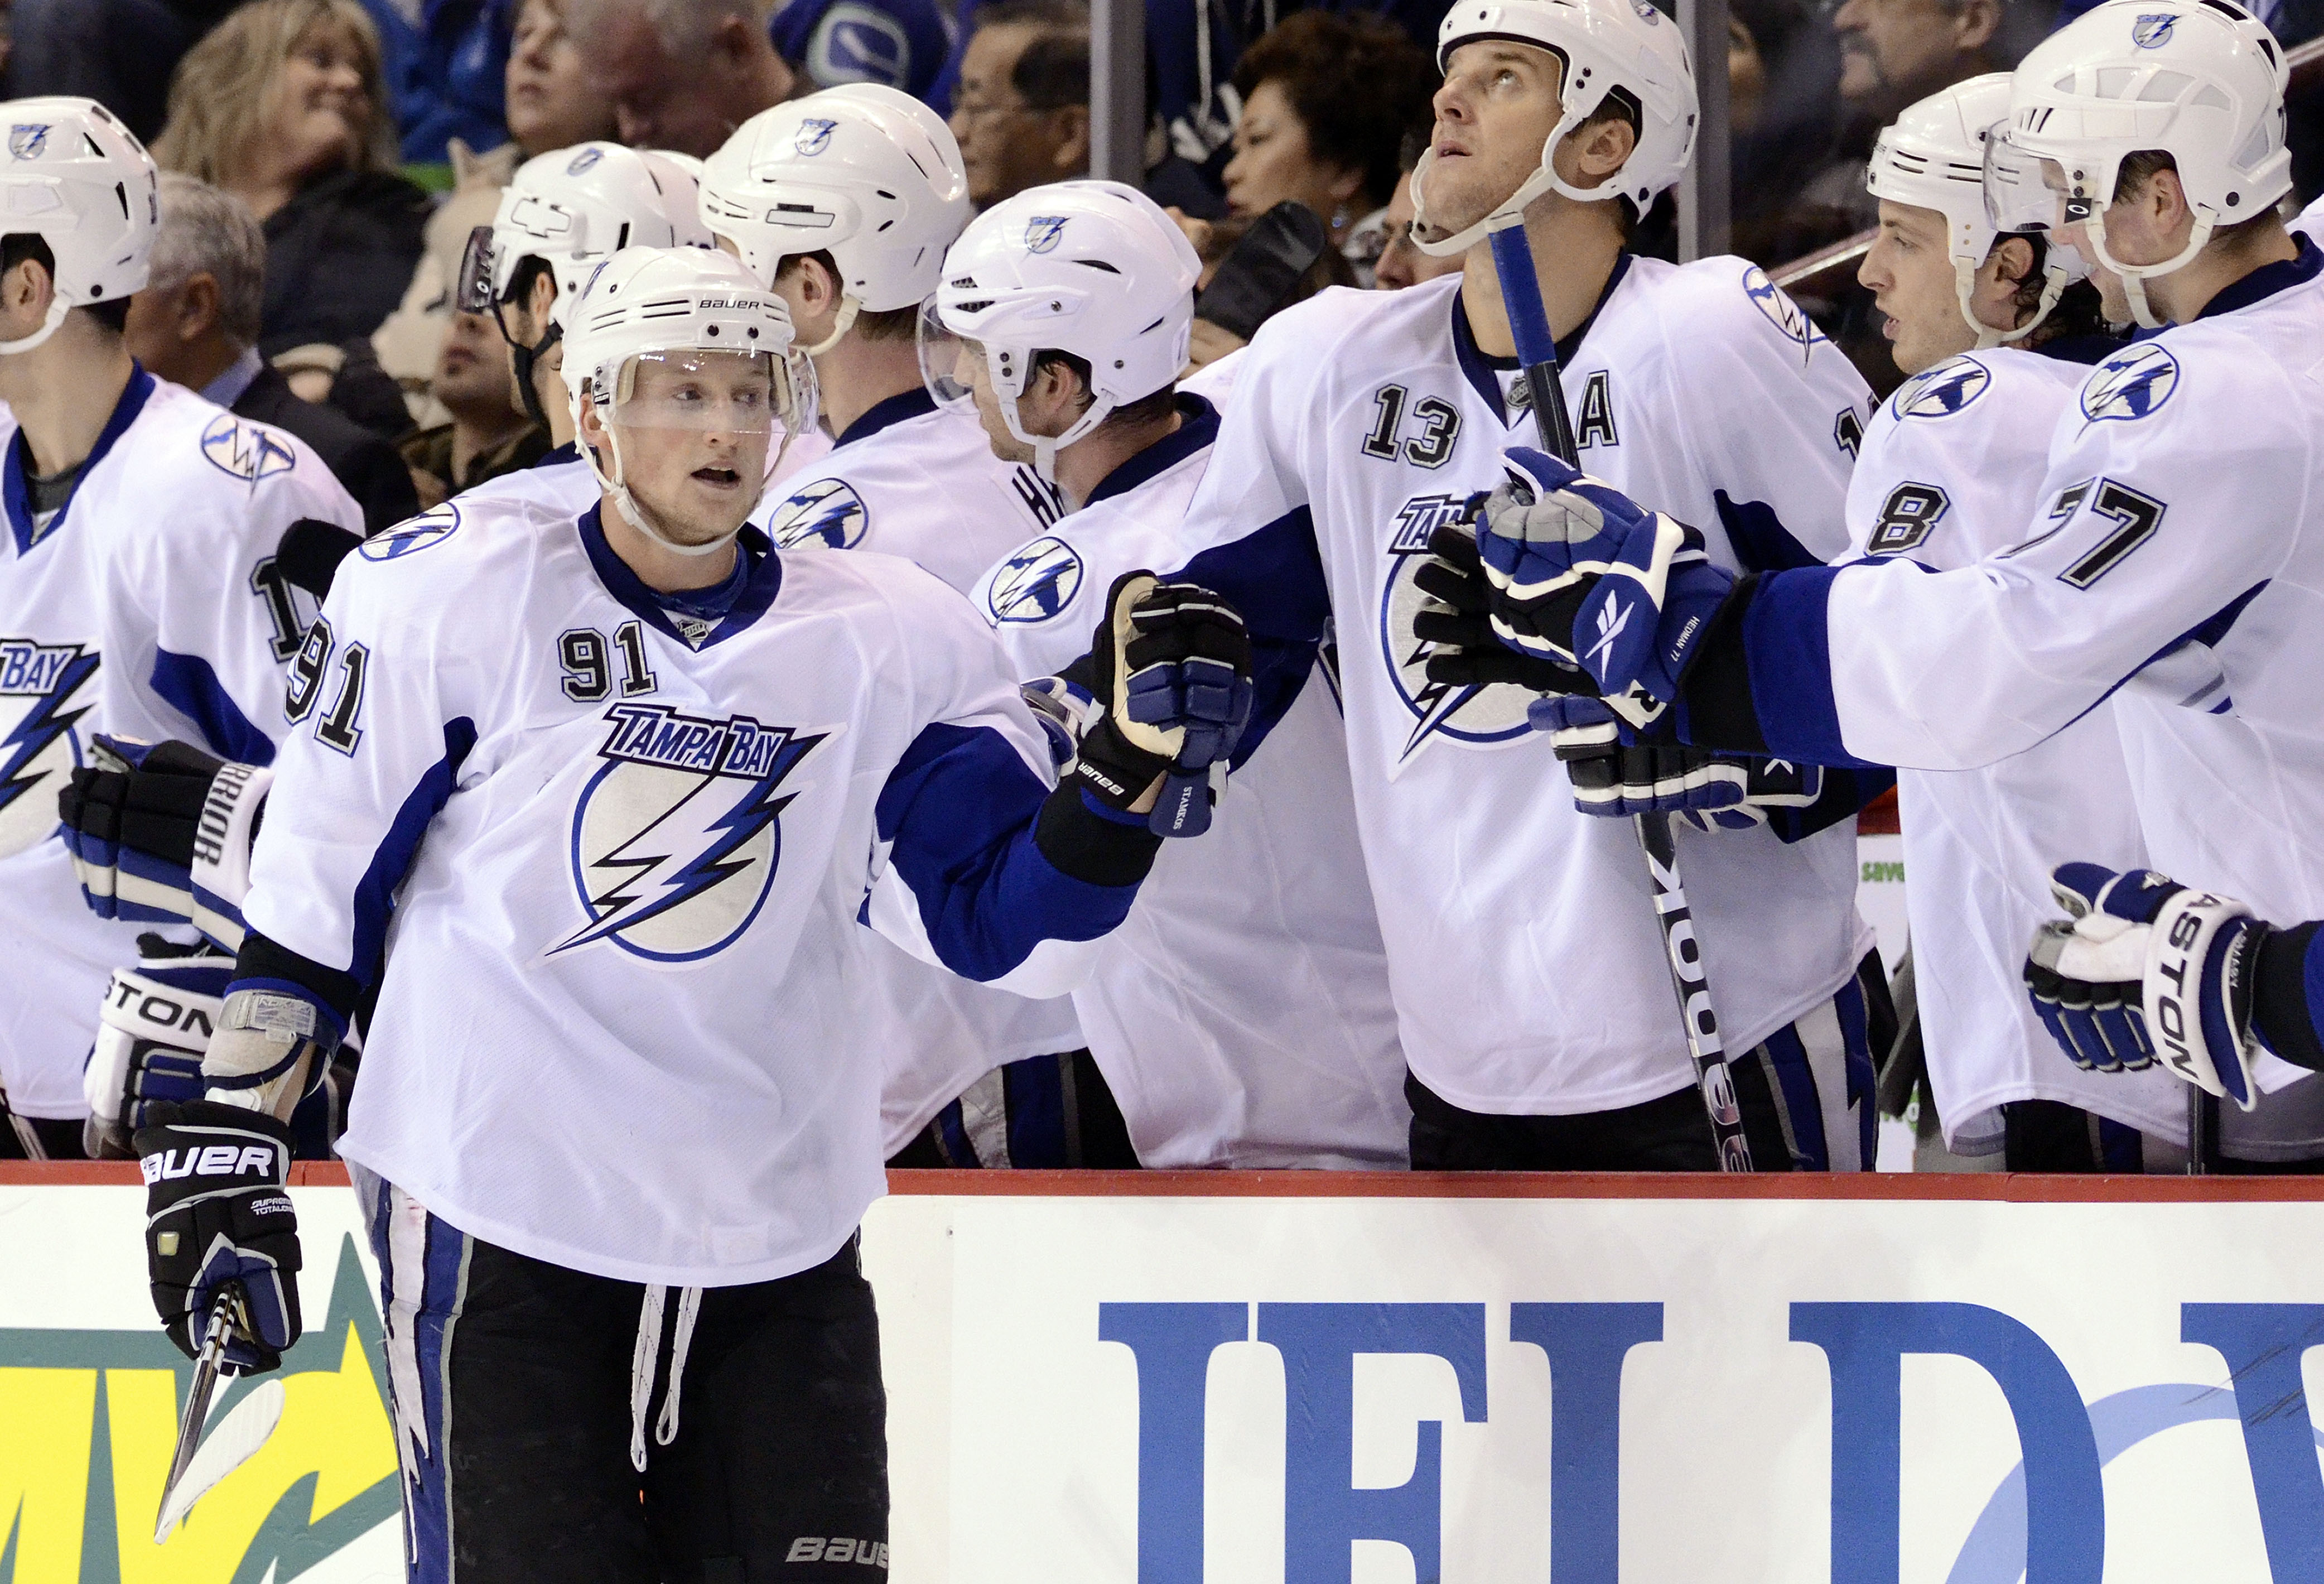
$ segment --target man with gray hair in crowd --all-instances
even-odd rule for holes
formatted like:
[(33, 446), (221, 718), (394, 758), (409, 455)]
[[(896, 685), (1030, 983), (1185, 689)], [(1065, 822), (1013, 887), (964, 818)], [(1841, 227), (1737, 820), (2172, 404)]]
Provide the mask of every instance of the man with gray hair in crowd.
[(131, 354), (154, 375), (187, 387), (239, 415), (285, 430), (307, 442), (362, 508), (367, 533), (415, 514), (420, 508), (410, 475), (392, 445), (334, 408), (303, 401), (258, 352), (264, 278), (265, 240), (259, 224), (241, 199), (189, 176), (164, 172), (160, 181), (160, 226), (151, 257), (151, 282), (131, 298), (124, 336)]
[(706, 159), (749, 117), (794, 96), (796, 75), (769, 41), (770, 0), (571, 0), (567, 21), (594, 91), (613, 110), (620, 141), (632, 147), (659, 149)]

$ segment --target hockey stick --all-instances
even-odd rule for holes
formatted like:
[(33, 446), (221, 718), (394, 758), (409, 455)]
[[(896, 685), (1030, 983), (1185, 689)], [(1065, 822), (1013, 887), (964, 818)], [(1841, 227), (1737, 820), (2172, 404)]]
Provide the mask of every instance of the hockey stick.
[(2217, 1098), (2190, 1084), (2188, 1088), (2188, 1157), (2187, 1173), (2191, 1176), (2209, 1174), (2210, 1154), (2218, 1131), (2220, 1113)]
[(204, 1439), (203, 1431), (223, 1363), (226, 1345), (236, 1327), (245, 1325), (241, 1291), (235, 1283), (222, 1288), (213, 1306), (184, 1409), (175, 1450), (158, 1507), (154, 1543), (164, 1542), (199, 1498), (259, 1450), (281, 1420), (286, 1394), (281, 1380), (266, 1381), (228, 1413), (215, 1432)]
[[(1667, 962), (1701, 1094), (1713, 1132), (1721, 1172), (1748, 1172), (1754, 1169), (1721, 1041), (1718, 1018), (1683, 881), (1669, 816), (1662, 812), (1634, 815), (1634, 828), (1646, 860)], [(1491, 231), (1489, 243), (1541, 445), (1562, 461), (1578, 468), (1578, 450), (1558, 375), (1557, 357), (1522, 218)]]

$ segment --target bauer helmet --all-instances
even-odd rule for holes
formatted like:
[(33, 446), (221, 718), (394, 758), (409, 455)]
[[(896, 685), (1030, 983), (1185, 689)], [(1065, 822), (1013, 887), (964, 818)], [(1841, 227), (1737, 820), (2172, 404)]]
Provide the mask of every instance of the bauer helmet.
[[(2284, 96), (2289, 76), (2281, 48), (2263, 24), (2228, 0), (2110, 0), (2055, 32), (2029, 53), (2013, 74), (2009, 119), (1989, 144), (1987, 190), (1993, 222), (2002, 231), (2078, 227), (2077, 247), (2120, 278), (2139, 324), (2157, 328), (2142, 283), (2181, 268), (2201, 250), (2216, 227), (2265, 214), (2292, 187)], [(2190, 239), (2176, 257), (2153, 264), (2123, 264), (2107, 249), (2103, 225), (2126, 157), (2149, 149), (2171, 154), (2194, 220)]]
[(832, 334), (807, 352), (822, 353), (845, 333), (858, 313), (918, 307), (936, 286), (945, 250), (959, 236), (973, 215), (962, 157), (952, 132), (927, 106), (890, 87), (861, 82), (833, 88), (760, 113), (743, 125), (706, 163), (700, 199), (702, 219), (712, 232), (729, 240), (761, 283), (770, 285), (784, 258), (821, 250), (829, 253), (841, 277), (842, 296)]
[(41, 329), (14, 342), (0, 342), (0, 355), (31, 351), (51, 337), (70, 310), (125, 298), (148, 284), (149, 256), (158, 227), (158, 176), (155, 165), (138, 139), (113, 114), (90, 98), (60, 96), (14, 100), (0, 105), (0, 124), (6, 129), (6, 153), (0, 164), (0, 234), (38, 235), (53, 256), (53, 299)]
[(2009, 73), (1990, 73), (1965, 80), (1910, 106), (1879, 135), (1868, 167), (1866, 188), (1877, 199), (1938, 212), (1946, 222), (1948, 254), (1954, 266), (1960, 312), (1984, 348), (2017, 341), (2031, 333), (2049, 314), (2067, 285), (2087, 273), (2087, 266), (2072, 250), (2049, 246), (2043, 250), (2044, 285), (2036, 312), (2026, 324), (2006, 332), (1982, 323), (1970, 308), (1976, 273), (1990, 254), (1998, 234), (1987, 210), (1984, 186), (1988, 134), (2008, 116), (2011, 88)]
[[(577, 432), (586, 397), (605, 424), (612, 468), (587, 444), (579, 449), (601, 486), (613, 496), (623, 518), (659, 544), (684, 556), (713, 553), (726, 539), (696, 546), (675, 542), (659, 528), (627, 487), (619, 429), (704, 429), (770, 433), (779, 424), (786, 441), (815, 422), (814, 366), (793, 347), (788, 311), (740, 262), (715, 249), (635, 247), (620, 252), (595, 270), (567, 312), (563, 371)], [(764, 359), (766, 399), (743, 406), (729, 403), (696, 409), (648, 410), (638, 384), (639, 365), (649, 360), (686, 367), (709, 358)]]
[(503, 194), (493, 224), (471, 233), (455, 304), (464, 311), (484, 314), (507, 297), (523, 259), (538, 256), (549, 267), (558, 289), (559, 309), (577, 294), (592, 272), (625, 247), (712, 247), (714, 241), (696, 215), (696, 178), (671, 155), (604, 142), (590, 142), (536, 156), (520, 168)]
[[(921, 311), (920, 352), (924, 379), (940, 404), (973, 403), (973, 390), (955, 376), (961, 355), (982, 356), (1010, 431), (1035, 450), (1037, 473), (1052, 481), (1055, 452), (1091, 433), (1114, 409), (1172, 385), (1187, 359), (1200, 260), (1183, 232), (1157, 204), (1132, 188), (1108, 181), (1078, 181), (1030, 189), (989, 208), (976, 218), (944, 258), (943, 281)], [(1090, 365), (1091, 405), (1062, 436), (1038, 438), (1024, 431), (1016, 403), (1028, 387), (1039, 353), (1069, 353)]]
[[(1628, 198), (1642, 216), (1658, 194), (1678, 182), (1691, 159), (1698, 117), (1697, 97), (1687, 48), (1677, 23), (1645, 0), (1458, 0), (1440, 26), (1436, 60), (1441, 70), (1460, 44), (1480, 39), (1505, 39), (1549, 50), (1562, 60), (1561, 118), (1544, 144), (1539, 166), (1488, 217), (1455, 234), (1417, 245), (1431, 255), (1446, 256), (1468, 250), (1493, 229), (1520, 222), (1526, 206), (1553, 189), (1577, 202)], [(1595, 188), (1576, 188), (1556, 174), (1552, 158), (1558, 144), (1619, 92), (1637, 111), (1637, 141), (1624, 164)], [(1424, 153), (1411, 182), (1416, 221), (1426, 227), (1425, 179), (1434, 163), (1434, 151)]]

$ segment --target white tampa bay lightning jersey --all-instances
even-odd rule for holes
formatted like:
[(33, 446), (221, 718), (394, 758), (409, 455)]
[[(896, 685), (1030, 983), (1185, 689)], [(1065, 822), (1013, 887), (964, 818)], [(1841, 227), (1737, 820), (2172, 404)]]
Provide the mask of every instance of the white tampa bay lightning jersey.
[(58, 825), (57, 795), (97, 735), (193, 741), (226, 758), (266, 764), (282, 727), (283, 665), (315, 611), (314, 600), (275, 572), (274, 553), (285, 529), (300, 518), (324, 519), (361, 533), (361, 512), (305, 442), (232, 413), (136, 369), (62, 507), (36, 518), (26, 490), (27, 454), (14, 417), (0, 409), (0, 496), (7, 523), (0, 553), (0, 949), (9, 965), (0, 1002), (0, 1082), (16, 1110), (44, 1118), (82, 1116), (81, 1073), (109, 970), (134, 959), (139, 923), (99, 921), (83, 903)]
[(252, 928), (304, 959), (368, 979), (384, 950), (385, 968), (343, 1153), (466, 1230), (528, 1255), (613, 1279), (709, 1285), (772, 1279), (828, 1258), (884, 1187), (879, 1106), (881, 1024), (863, 1016), (862, 906), (884, 856), (914, 894), (929, 935), (955, 973), (990, 979), (1020, 963), (1040, 939), (1091, 940), (1120, 921), (1135, 892), (1068, 878), (1031, 845), (1031, 821), (1051, 783), (1047, 749), (999, 646), (959, 595), (892, 558), (762, 551), (732, 610), (713, 622), (672, 616), (607, 548), (595, 508), (576, 521), (531, 503), (455, 500), (363, 546), (346, 564), (293, 671), (290, 702), (304, 726), (285, 745), (244, 911)]
[[(916, 389), (883, 400), (858, 417), (820, 459), (790, 473), (782, 489), (770, 489), (752, 518), (782, 551), (862, 550), (909, 559), (964, 594), (978, 575), (1003, 552), (1058, 519), (1063, 498), (1029, 468), (999, 459), (973, 415), (939, 409), (926, 391)], [(867, 942), (879, 1003), (890, 1027), (883, 1109), (890, 1153), (908, 1144), (942, 1107), (983, 1074), (1011, 1061), (1076, 1049), (1083, 1042), (1065, 997), (1035, 999), (962, 980), (876, 936)]]
[[(2198, 319), (2134, 343), (2093, 369), (2059, 425), (2030, 520), (1999, 533), (2015, 545), (1970, 567), (1933, 576), (1905, 566), (1855, 568), (1762, 585), (1757, 597), (1797, 607), (1761, 630), (1772, 634), (1803, 617), (1825, 623), (1829, 651), (1782, 644), (1788, 659), (1751, 647), (1754, 688), (1770, 743), (1802, 752), (1837, 738), (1846, 752), (1883, 763), (1933, 768), (1971, 768), (2031, 747), (2110, 693), (2150, 864), (2179, 879), (2247, 901), (2263, 918), (2307, 919), (2324, 913), (2324, 718), (2316, 706), (2324, 645), (2324, 253), (2303, 238), (2298, 260), (2267, 265), (2218, 294)], [(2268, 1098), (2279, 1117), (2266, 1148), (2227, 1134), (2233, 1153), (2265, 1159), (2324, 1153), (2324, 1085), (2305, 1082)], [(2297, 1126), (2281, 1117), (2289, 1106), (2312, 1113)]]
[(771, 490), (752, 518), (779, 548), (864, 549), (912, 560), (953, 588), (965, 592), (999, 555), (1056, 523), (1065, 508), (1061, 496), (1028, 467), (999, 459), (973, 414), (938, 408), (927, 393), (918, 389), (888, 398), (857, 418), (819, 462), (791, 473), (780, 491)]
[[(1409, 624), (1421, 598), (1411, 582), (1431, 532), (1500, 479), (1503, 448), (1534, 441), (1530, 418), (1504, 405), (1505, 370), (1479, 354), (1451, 277), (1393, 293), (1326, 292), (1269, 320), (1241, 360), (1234, 398), (1181, 537), (1187, 575), (1236, 602), (1261, 647), (1263, 672), (1335, 629), (1353, 794), (1407, 1061), (1422, 1081), (1457, 1106), (1490, 1114), (1575, 1114), (1625, 1107), (1674, 1092), (1693, 1081), (1640, 855), (1629, 822), (1581, 815), (1547, 737), (1526, 729), (1523, 689), (1452, 690), (1430, 684)], [(1818, 563), (1846, 550), (1843, 496), (1869, 396), (1849, 362), (1753, 265), (1722, 257), (1682, 267), (1627, 257), (1561, 368), (1585, 469), (1702, 527), (1714, 557), (1727, 566)], [(1766, 830), (1679, 838), (1729, 1048), (1744, 1050), (1836, 994), (1871, 942), (1855, 912), (1853, 830), (1848, 823), (1788, 848)]]
[[(1974, 1153), (2001, 1146), (2000, 1104), (2030, 1099), (2063, 1102), (2166, 1137), (2184, 1133), (2184, 1086), (2167, 1073), (2097, 1074), (2074, 1067), (2034, 1014), (2023, 987), (2023, 964), (2036, 927), (2057, 914), (2048, 879), (2056, 866), (2077, 858), (2129, 870), (2146, 859), (2111, 705), (2102, 705), (2043, 744), (1978, 770), (1900, 773), (1899, 795), (1916, 991), (1932, 1087), (1949, 1146)], [(2006, 347), (1958, 356), (1910, 379), (1879, 409), (1868, 427), (1847, 499), (1851, 547), (1858, 556), (1905, 558), (1938, 570), (1967, 566), (2010, 547), (2022, 534), (2048, 463), (2050, 438), (2089, 370), (2078, 363)]]
[[(1320, 663), (1282, 682), (1296, 693), (1267, 736), (1265, 751), (1231, 776), (1202, 839), (1167, 842), (1126, 922), (1101, 944), (1089, 982), (1073, 996), (1082, 1031), (1123, 1114), (1140, 1163), (1149, 1167), (1354, 1168), (1406, 1165), (1410, 1117), (1385, 956), (1363, 864), (1338, 703)], [(973, 599), (1026, 677), (1060, 672), (1087, 651), (1112, 581), (1122, 573), (1167, 564), (1218, 429), (1218, 412), (1202, 396), (1181, 394), (1181, 427), (1115, 469), (1082, 509), (1006, 557), (979, 582)]]

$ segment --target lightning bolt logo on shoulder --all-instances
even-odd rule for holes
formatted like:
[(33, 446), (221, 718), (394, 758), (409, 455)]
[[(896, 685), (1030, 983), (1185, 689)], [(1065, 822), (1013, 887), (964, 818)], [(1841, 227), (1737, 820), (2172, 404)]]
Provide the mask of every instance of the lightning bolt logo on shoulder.
[(1014, 551), (995, 573), (987, 594), (988, 616), (996, 623), (1030, 624), (1048, 620), (1070, 606), (1083, 584), (1084, 568), (1074, 547), (1056, 536), (1044, 536)]
[(2171, 353), (2156, 342), (2145, 342), (2113, 355), (2101, 363), (2082, 386), (2079, 403), (2088, 421), (2142, 420), (2162, 408), (2175, 392), (2181, 371)]
[(0, 637), (0, 858), (29, 848), (58, 829), (56, 795), (60, 783), (81, 760), (75, 726), (92, 706), (99, 658), (78, 644), (44, 644), (29, 638)]
[(571, 873), (586, 922), (543, 951), (549, 958), (604, 941), (653, 963), (683, 964), (708, 958), (735, 941), (756, 919), (771, 888), (781, 854), (779, 815), (806, 788), (785, 784), (814, 749), (839, 728), (805, 734), (740, 715), (719, 718), (689, 716), (666, 705), (631, 702), (611, 707), (599, 757), (606, 761), (582, 790), (573, 819)]
[(844, 480), (825, 477), (790, 493), (770, 514), (765, 532), (779, 549), (788, 550), (818, 545), (842, 551), (860, 544), (868, 530), (869, 512), (857, 492)]
[(1955, 414), (1971, 405), (1990, 387), (1991, 375), (1985, 366), (1967, 357), (1957, 357), (1909, 379), (1891, 400), (1897, 419), (1939, 419)]
[(291, 471), (296, 464), (295, 453), (282, 438), (258, 425), (241, 422), (229, 414), (221, 414), (206, 427), (199, 441), (204, 457), (222, 471), (250, 483)]

